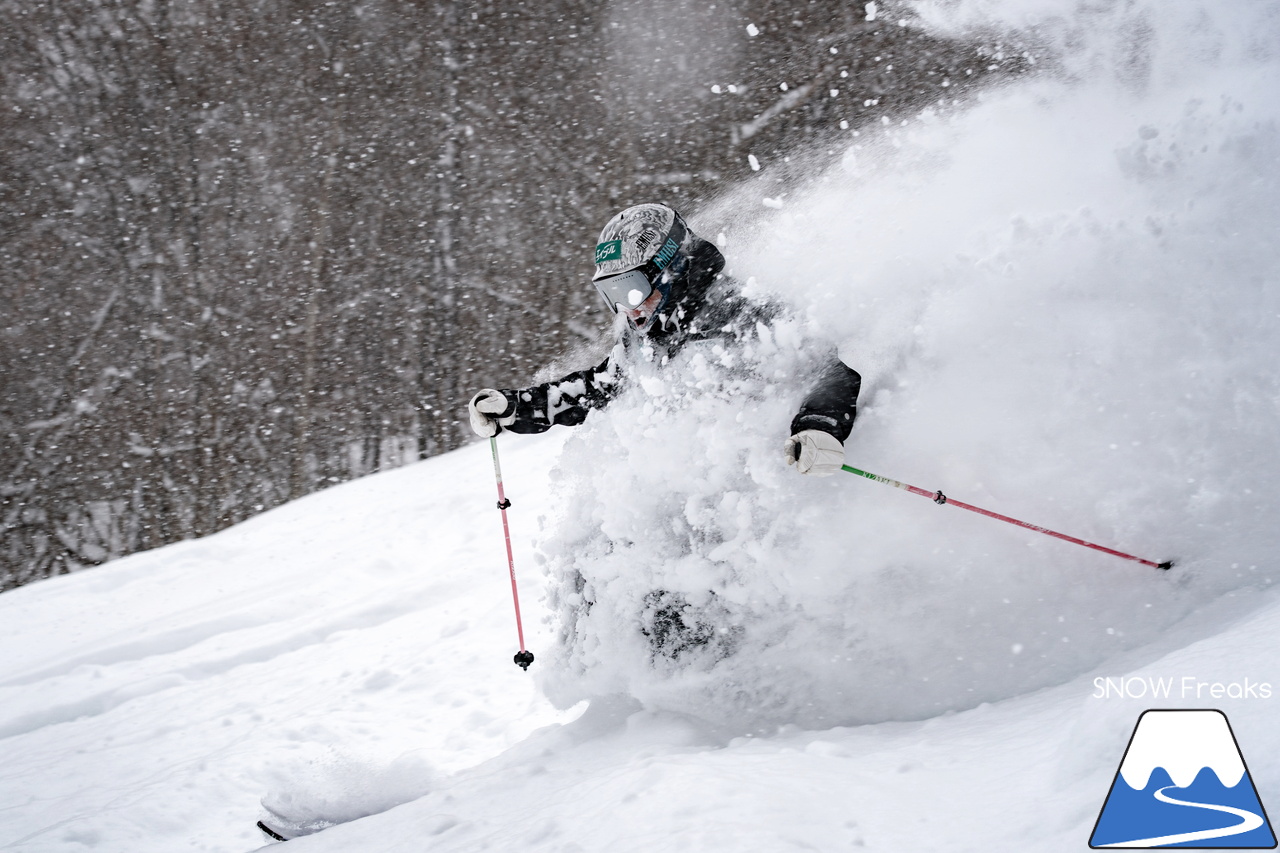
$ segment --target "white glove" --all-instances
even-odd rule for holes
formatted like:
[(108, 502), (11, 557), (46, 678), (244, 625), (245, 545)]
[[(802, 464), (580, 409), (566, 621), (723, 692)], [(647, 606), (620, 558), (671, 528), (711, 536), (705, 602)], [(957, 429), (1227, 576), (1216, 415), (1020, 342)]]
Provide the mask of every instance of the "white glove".
[(482, 437), (491, 437), (497, 434), (501, 427), (509, 426), (515, 421), (514, 412), (506, 418), (497, 418), (507, 409), (509, 404), (505, 396), (499, 391), (492, 389), (483, 389), (472, 398), (469, 404), (469, 418), (471, 427), (476, 434)]
[(785, 445), (785, 457), (788, 465), (795, 465), (800, 473), (821, 476), (828, 476), (840, 471), (844, 463), (844, 449), (840, 441), (828, 433), (817, 430), (804, 430), (787, 439)]

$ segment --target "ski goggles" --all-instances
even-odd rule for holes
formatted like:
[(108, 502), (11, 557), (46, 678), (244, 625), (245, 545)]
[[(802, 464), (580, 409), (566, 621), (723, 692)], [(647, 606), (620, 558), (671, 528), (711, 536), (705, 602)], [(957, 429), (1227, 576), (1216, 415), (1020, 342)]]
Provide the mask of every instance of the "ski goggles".
[(612, 313), (616, 314), (620, 306), (625, 309), (635, 310), (646, 301), (655, 289), (647, 274), (640, 268), (599, 279), (593, 283)]

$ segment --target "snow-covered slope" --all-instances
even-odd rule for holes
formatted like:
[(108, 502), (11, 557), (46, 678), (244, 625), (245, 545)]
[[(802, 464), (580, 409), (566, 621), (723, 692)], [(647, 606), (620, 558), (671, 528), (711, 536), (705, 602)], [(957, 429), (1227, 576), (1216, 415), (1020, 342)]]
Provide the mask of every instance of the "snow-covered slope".
[[(437, 777), (495, 754), (558, 717), (534, 691), (531, 679), (509, 662), (516, 644), (491, 464), (476, 448), (311, 496), (207, 539), (145, 553), (87, 572), (20, 589), (0, 599), (0, 850), (228, 850), (253, 846), (258, 799), (269, 794), (279, 805), (355, 814), (419, 794)], [(541, 481), (555, 439), (509, 447), (506, 465), (517, 505), (511, 516), (517, 542), (532, 540), (532, 494), (516, 484)]]
[[(516, 646), (487, 446), (480, 445), (320, 494), (213, 537), (130, 558), (97, 570), (25, 588), (1, 598), (0, 849), (20, 851), (254, 850), (260, 798), (299, 814), (353, 817), (404, 802), (399, 808), (290, 843), (297, 850), (619, 850), (940, 849), (1082, 850), (1138, 714), (1150, 700), (1097, 697), (1092, 673), (1047, 690), (925, 720), (809, 730), (790, 725), (747, 733), (615, 695), (562, 715), (553, 710), (509, 659)], [(1096, 675), (1280, 683), (1280, 595), (1269, 590), (1210, 601), (1162, 641), (1109, 661)], [(504, 440), (504, 470), (512, 497), (518, 568), (531, 565), (530, 541), (560, 440), (550, 438)], [(1280, 748), (1275, 701), (1256, 698), (1212, 700), (1229, 714), (1264, 803), (1280, 794)], [(1161, 707), (1206, 705), (1204, 691), (1160, 701)], [(531, 572), (525, 571), (528, 609), (538, 612)], [(551, 637), (534, 629), (529, 646), (541, 653)]]
[[(1092, 682), (1084, 678), (1040, 693), (918, 722), (899, 722), (813, 731), (786, 725), (762, 737), (734, 737), (681, 715), (639, 709), (624, 700), (597, 703), (575, 723), (541, 731), (514, 750), (452, 779), (442, 789), (393, 811), (293, 844), (300, 850), (449, 850), (683, 850), (716, 851), (839, 850), (1053, 851), (1083, 850), (1144, 701), (1094, 699)], [(1277, 685), (1280, 671), (1271, 651), (1280, 640), (1280, 598), (1270, 592), (1262, 608), (1213, 637), (1156, 659), (1133, 674), (1195, 672), (1210, 680), (1248, 671)], [(1273, 703), (1258, 700), (1221, 702), (1244, 749), (1264, 805), (1280, 798), (1280, 742)], [(1162, 706), (1197, 706), (1180, 698)]]
[[(722, 392), (723, 364), (702, 353), (645, 374), (630, 393), (575, 432), (501, 439), (533, 669), (514, 667), (515, 635), (488, 450), (484, 444), (312, 496), (223, 533), (0, 595), (0, 851), (251, 850), (260, 800), (302, 818), (361, 819), (291, 843), (297, 850), (1056, 850), (1083, 849), (1138, 714), (1148, 707), (1218, 707), (1227, 712), (1264, 805), (1280, 800), (1280, 592), (1276, 592), (1280, 494), (1280, 185), (1277, 4), (990, 2), (926, 6), (935, 28), (1034, 23), (1064, 71), (993, 92), (975, 107), (851, 137), (843, 167), (763, 219), (769, 176), (691, 218), (695, 228), (724, 233), (733, 270), (795, 305), (799, 318), (746, 353), (753, 385)], [(851, 477), (803, 479), (781, 464), (781, 445), (812, 341), (825, 335), (864, 376), (863, 410), (848, 449), (856, 466), (1155, 559), (1179, 558), (1172, 573), (1159, 573)], [(656, 658), (642, 629), (653, 592), (681, 596), (724, 639)]]

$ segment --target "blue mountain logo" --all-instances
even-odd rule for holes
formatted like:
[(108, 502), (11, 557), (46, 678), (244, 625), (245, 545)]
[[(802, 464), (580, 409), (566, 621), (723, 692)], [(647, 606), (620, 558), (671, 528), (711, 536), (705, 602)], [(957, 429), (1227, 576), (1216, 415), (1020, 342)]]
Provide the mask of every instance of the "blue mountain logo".
[(1146, 710), (1139, 718), (1090, 840), (1090, 848), (1150, 849), (1172, 847), (1248, 849), (1274, 849), (1278, 844), (1226, 716), (1219, 710)]

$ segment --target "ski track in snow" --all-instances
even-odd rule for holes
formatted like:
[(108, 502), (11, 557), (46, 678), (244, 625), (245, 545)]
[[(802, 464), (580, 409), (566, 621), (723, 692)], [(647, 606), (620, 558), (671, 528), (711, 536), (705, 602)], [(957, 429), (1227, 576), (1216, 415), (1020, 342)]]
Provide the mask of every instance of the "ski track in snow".
[[(843, 165), (779, 208), (768, 168), (691, 221), (711, 234), (725, 231), (732, 270), (796, 306), (802, 321), (759, 344), (757, 379), (782, 396), (717, 391), (723, 372), (706, 354), (689, 356), (686, 373), (647, 373), (637, 392), (573, 432), (500, 439), (532, 670), (520, 672), (491, 464), (484, 443), (310, 496), (204, 540), (167, 547), (0, 595), (0, 850), (24, 853), (243, 851), (259, 847), (259, 800), (300, 817), (351, 820), (291, 845), (298, 851), (1004, 850), (1083, 850), (1138, 714), (1157, 699), (1093, 699), (1095, 676), (1279, 684), (1280, 383), (1274, 366), (1280, 327), (1280, 105), (1275, 90), (1279, 22), (1275, 4), (986, 2), (917, 5), (935, 30), (989, 33), (1033, 25), (1062, 73), (1015, 82), (967, 107), (848, 137)], [(861, 412), (848, 446), (852, 464), (1076, 536), (1179, 565), (1162, 574), (847, 476), (809, 482), (779, 461), (792, 388), (766, 366), (801, 368), (809, 341), (823, 335), (865, 376)], [(679, 591), (736, 645), (734, 655), (653, 662), (639, 628), (641, 604), (653, 590)], [(1264, 803), (1280, 798), (1280, 739), (1274, 698), (1211, 700), (1228, 714)], [(597, 598), (588, 616), (569, 583), (581, 569)], [(576, 647), (560, 642), (564, 614), (582, 616)], [(1207, 707), (1200, 694), (1157, 700), (1160, 707)]]

